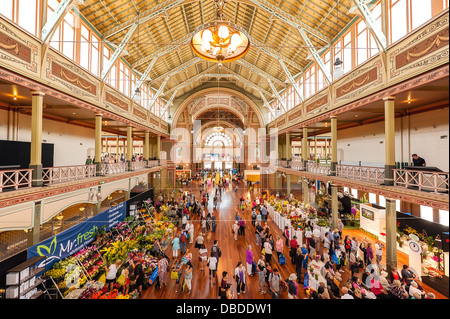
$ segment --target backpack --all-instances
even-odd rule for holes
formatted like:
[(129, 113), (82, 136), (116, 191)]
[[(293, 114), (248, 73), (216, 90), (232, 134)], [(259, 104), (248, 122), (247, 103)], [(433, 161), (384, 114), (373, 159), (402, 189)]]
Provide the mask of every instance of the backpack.
[(181, 234), (180, 239), (180, 240), (182, 243), (186, 242), (186, 236), (183, 234), (185, 233)]

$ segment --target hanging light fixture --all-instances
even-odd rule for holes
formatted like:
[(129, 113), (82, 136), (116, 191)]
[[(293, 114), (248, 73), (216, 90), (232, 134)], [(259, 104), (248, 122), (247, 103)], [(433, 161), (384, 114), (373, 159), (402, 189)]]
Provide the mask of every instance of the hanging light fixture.
[(344, 75), (344, 71), (342, 67), (343, 62), (342, 61), (338, 56), (336, 59), (336, 60), (333, 65), (335, 66), (335, 69), (333, 74), (335, 78), (336, 80)]
[(223, 10), (227, 0), (214, 0), (216, 7), (216, 17), (211, 21), (201, 26), (194, 31), (194, 35), (191, 40), (191, 46), (195, 54), (206, 60), (219, 63), (219, 67), (224, 63), (234, 61), (244, 56), (248, 51), (250, 47), (249, 37), (245, 29), (228, 21), (225, 16)]
[(134, 98), (135, 102), (139, 104), (140, 104), (141, 100), (141, 93), (139, 87), (136, 87)]

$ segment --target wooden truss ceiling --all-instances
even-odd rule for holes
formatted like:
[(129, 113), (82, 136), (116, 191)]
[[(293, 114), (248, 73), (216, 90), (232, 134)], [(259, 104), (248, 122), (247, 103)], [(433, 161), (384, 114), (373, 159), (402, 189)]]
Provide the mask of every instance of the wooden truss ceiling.
[[(228, 1), (225, 7), (225, 14), (229, 20), (246, 29), (251, 38), (251, 48), (242, 60), (224, 65), (220, 72), (238, 75), (261, 88), (267, 99), (271, 101), (273, 92), (266, 78), (270, 77), (278, 92), (288, 86), (288, 77), (273, 54), (277, 54), (285, 60), (293, 63), (285, 63), (290, 73), (295, 78), (312, 60), (310, 53), (299, 33), (292, 26), (277, 18), (265, 9), (255, 6), (251, 0)], [(174, 45), (174, 49), (157, 60), (149, 74), (148, 83), (156, 90), (160, 87), (167, 73), (196, 57), (190, 48), (189, 41), (181, 42), (189, 36), (194, 30), (214, 17), (215, 7), (213, 0), (186, 0), (184, 3), (140, 25), (127, 45), (125, 51), (129, 54), (124, 57), (137, 72), (144, 73), (152, 58), (158, 50), (168, 45)], [(309, 30), (308, 37), (317, 51), (329, 45), (331, 41), (355, 16), (348, 12), (352, 4), (350, 0), (264, 0), (278, 9), (301, 22)], [(119, 45), (129, 29), (120, 30), (120, 26), (130, 25), (135, 20), (144, 16), (149, 10), (167, 2), (167, 0), (85, 0), (85, 6), (81, 6), (81, 12), (92, 25), (104, 36), (103, 40)], [(200, 61), (173, 75), (167, 83), (161, 97), (168, 100), (174, 88), (187, 81), (194, 79), (190, 84), (177, 91), (175, 98), (182, 95), (209, 80), (208, 76), (196, 76), (201, 73), (205, 74), (218, 73), (212, 62)], [(254, 86), (246, 85), (241, 77), (226, 77), (221, 81), (231, 81), (255, 96), (259, 97), (259, 93)]]

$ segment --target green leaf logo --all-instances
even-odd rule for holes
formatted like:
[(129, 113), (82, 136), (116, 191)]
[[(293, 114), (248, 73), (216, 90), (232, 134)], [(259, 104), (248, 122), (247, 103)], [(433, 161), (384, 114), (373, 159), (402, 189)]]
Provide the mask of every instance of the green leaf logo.
[[(41, 256), (48, 256), (53, 255), (56, 249), (57, 241), (56, 236), (55, 236), (50, 245), (50, 247), (44, 246), (46, 245), (41, 245), (37, 246), (37, 253)], [(47, 255), (46, 255), (40, 251), (43, 250), (45, 250), (47, 253)]]

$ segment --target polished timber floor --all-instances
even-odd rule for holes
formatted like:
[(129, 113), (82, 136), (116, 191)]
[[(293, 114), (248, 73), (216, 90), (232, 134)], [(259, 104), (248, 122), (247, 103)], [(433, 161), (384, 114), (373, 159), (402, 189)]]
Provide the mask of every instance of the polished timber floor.
[[(214, 233), (208, 232), (205, 243), (209, 253), (214, 240), (218, 240), (218, 244), (222, 252), (222, 256), (219, 261), (216, 279), (210, 281), (207, 269), (201, 272), (198, 257), (198, 250), (194, 248), (194, 244), (187, 243), (187, 247), (192, 253), (193, 269), (192, 290), (190, 294), (176, 289), (175, 281), (170, 279), (170, 273), (168, 273), (167, 286), (157, 290), (150, 286), (142, 292), (141, 299), (218, 299), (218, 290), (222, 277), (222, 271), (229, 272), (228, 282), (233, 283), (232, 290), (236, 299), (271, 299), (270, 293), (260, 294), (257, 276), (247, 277), (246, 294), (236, 295), (236, 284), (232, 277), (239, 261), (246, 265), (246, 251), (248, 244), (252, 246), (254, 258), (258, 259), (262, 248), (256, 245), (256, 238), (249, 213), (240, 214), (245, 218), (247, 227), (244, 236), (238, 236), (235, 242), (231, 229), (241, 195), (248, 199), (249, 193), (252, 198), (260, 195), (257, 189), (252, 193), (241, 183), (237, 196), (230, 186), (222, 194), (222, 199), (216, 212), (217, 228)], [(288, 248), (284, 247), (284, 254), (287, 258), (285, 265), (280, 266), (275, 253), (272, 259), (272, 268), (278, 268), (283, 279), (287, 279), (291, 273), (295, 273), (295, 266), (290, 262)], [(360, 230), (344, 230), (344, 235), (356, 236), (359, 242), (365, 239), (372, 242), (371, 238), (366, 238)], [(267, 224), (275, 239), (277, 235), (283, 234), (269, 217)], [(189, 187), (182, 188), (184, 191), (191, 190), (197, 198), (200, 193), (198, 183), (192, 182)], [(398, 251), (398, 262), (399, 268), (408, 261), (408, 256)], [(194, 236), (194, 242), (200, 231), (200, 222), (196, 216), (193, 221), (195, 229)], [(208, 210), (213, 211), (213, 202), (214, 188), (209, 188), (210, 199), (208, 205)], [(446, 297), (423, 284), (425, 291), (435, 293), (437, 299), (446, 299)], [(307, 297), (302, 285), (299, 285), (299, 300)], [(171, 246), (165, 252), (171, 258), (170, 266), (174, 263)], [(342, 276), (344, 282), (349, 278), (350, 272), (346, 269)], [(288, 299), (287, 292), (280, 293), (280, 299)], [(293, 194), (301, 199), (301, 194), (293, 190)], [(310, 198), (314, 196), (312, 192)], [(384, 255), (382, 263), (385, 259)]]

